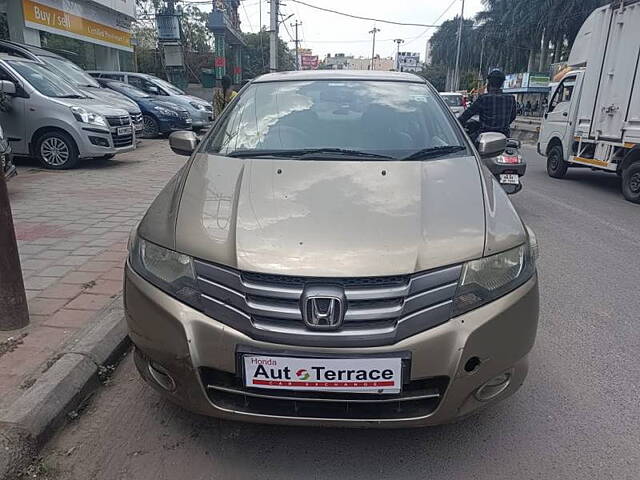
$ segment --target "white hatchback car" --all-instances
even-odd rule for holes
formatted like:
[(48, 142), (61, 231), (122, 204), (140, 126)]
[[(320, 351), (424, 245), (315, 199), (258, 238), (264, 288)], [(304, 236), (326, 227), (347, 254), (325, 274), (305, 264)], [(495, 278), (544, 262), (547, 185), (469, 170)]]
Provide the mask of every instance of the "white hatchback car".
[(457, 116), (463, 113), (466, 108), (464, 96), (462, 94), (454, 92), (445, 92), (439, 93), (451, 111)]

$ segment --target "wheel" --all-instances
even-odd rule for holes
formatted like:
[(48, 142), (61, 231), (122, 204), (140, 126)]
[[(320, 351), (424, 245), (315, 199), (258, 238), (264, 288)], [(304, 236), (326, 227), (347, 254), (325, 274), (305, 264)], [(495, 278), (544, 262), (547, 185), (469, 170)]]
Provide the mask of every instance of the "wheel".
[(77, 148), (74, 141), (66, 132), (54, 131), (45, 133), (39, 137), (36, 143), (35, 152), (42, 166), (48, 169), (56, 169), (58, 170), (74, 168), (79, 161)]
[(147, 138), (155, 138), (159, 136), (159, 126), (157, 121), (152, 117), (148, 115), (143, 115), (143, 126), (142, 137)]
[(628, 166), (622, 173), (622, 191), (625, 198), (629, 201), (635, 203), (640, 204), (640, 162), (635, 162)]
[(548, 151), (547, 162), (547, 171), (549, 176), (553, 178), (562, 178), (566, 175), (568, 168), (568, 163), (564, 160), (562, 147), (559, 145), (555, 145)]

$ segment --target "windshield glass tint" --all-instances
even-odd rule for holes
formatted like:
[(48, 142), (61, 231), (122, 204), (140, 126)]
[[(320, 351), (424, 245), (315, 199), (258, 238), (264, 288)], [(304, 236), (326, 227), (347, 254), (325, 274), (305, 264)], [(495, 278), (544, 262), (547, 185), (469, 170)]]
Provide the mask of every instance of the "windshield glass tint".
[(153, 82), (157, 84), (165, 90), (169, 92), (170, 93), (177, 95), (183, 95), (186, 93), (181, 90), (170, 83), (163, 80), (154, 78)]
[(37, 63), (16, 61), (10, 61), (9, 64), (31, 85), (42, 94), (51, 97), (85, 97), (82, 93), (51, 71)]
[(100, 88), (100, 87), (96, 80), (74, 63), (65, 59), (61, 59), (52, 57), (40, 57), (49, 68), (73, 85), (78, 86)]
[(114, 84), (107, 84), (112, 88), (117, 91), (131, 98), (151, 98), (152, 96), (133, 86), (123, 83), (116, 83)]
[(225, 155), (240, 151), (316, 149), (333, 148), (358, 151), (402, 158), (424, 149), (464, 145), (459, 130), (454, 126), (435, 95), (426, 85), (400, 82), (370, 81), (294, 81), (253, 84), (243, 92), (210, 141), (208, 151)]
[(462, 106), (462, 96), (452, 95), (443, 95), (442, 97), (445, 102), (448, 106), (453, 107)]

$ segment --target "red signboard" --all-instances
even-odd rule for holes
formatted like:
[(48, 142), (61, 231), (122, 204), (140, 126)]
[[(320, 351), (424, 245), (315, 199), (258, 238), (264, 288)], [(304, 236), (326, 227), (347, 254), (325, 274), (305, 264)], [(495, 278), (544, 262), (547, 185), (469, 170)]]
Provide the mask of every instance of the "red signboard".
[(216, 57), (214, 63), (215, 67), (225, 67), (226, 65), (226, 58), (224, 57)]

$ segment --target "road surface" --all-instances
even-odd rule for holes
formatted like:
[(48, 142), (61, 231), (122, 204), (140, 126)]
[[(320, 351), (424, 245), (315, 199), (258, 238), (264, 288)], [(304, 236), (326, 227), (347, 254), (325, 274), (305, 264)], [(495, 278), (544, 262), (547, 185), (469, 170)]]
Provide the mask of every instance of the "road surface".
[(524, 150), (529, 163), (524, 189), (513, 201), (527, 223), (537, 232), (540, 244), (541, 318), (538, 340), (531, 357), (531, 372), (523, 388), (513, 397), (460, 424), (417, 430), (340, 430), (275, 427), (226, 422), (192, 415), (166, 402), (138, 379), (130, 356), (120, 366), (109, 385), (96, 394), (85, 411), (57, 435), (46, 448), (40, 467), (54, 480), (83, 480), (340, 479), (578, 479), (638, 479), (640, 475), (640, 372), (637, 359), (640, 349), (640, 264), (638, 256), (640, 241), (640, 206), (628, 203), (621, 197), (618, 177), (586, 170), (571, 171), (567, 180), (552, 180), (546, 176), (544, 161), (530, 149)]

